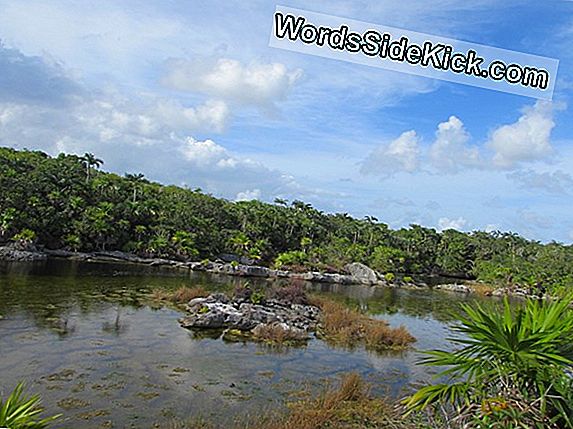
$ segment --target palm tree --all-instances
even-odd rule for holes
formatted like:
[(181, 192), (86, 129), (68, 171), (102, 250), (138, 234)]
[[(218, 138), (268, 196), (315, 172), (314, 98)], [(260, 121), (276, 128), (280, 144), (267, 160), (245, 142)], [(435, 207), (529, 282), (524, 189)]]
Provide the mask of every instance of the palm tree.
[(91, 169), (93, 168), (97, 169), (98, 168), (104, 163), (102, 159), (96, 158), (94, 154), (90, 153), (85, 153), (83, 157), (81, 159), (85, 166), (86, 170), (86, 181), (90, 181), (90, 177)]
[(430, 409), (443, 411), (441, 424), (451, 428), (483, 428), (487, 427), (514, 428), (573, 428), (573, 378), (571, 374), (573, 367), (573, 311), (569, 308), (573, 294), (565, 299), (552, 302), (539, 302), (531, 300), (512, 309), (506, 298), (501, 310), (496, 306), (465, 305), (461, 308), (466, 315), (459, 317), (461, 325), (454, 329), (466, 337), (452, 339), (462, 348), (452, 352), (435, 350), (427, 352), (422, 364), (449, 368), (437, 375), (446, 378), (447, 382), (424, 387), (404, 401), (409, 411)]
[(146, 183), (145, 177), (144, 175), (140, 173), (136, 174), (131, 174), (127, 173), (129, 174), (125, 174), (125, 178), (129, 180), (129, 181), (133, 183), (133, 193), (132, 202), (135, 203), (137, 202), (137, 193), (138, 189), (142, 183)]

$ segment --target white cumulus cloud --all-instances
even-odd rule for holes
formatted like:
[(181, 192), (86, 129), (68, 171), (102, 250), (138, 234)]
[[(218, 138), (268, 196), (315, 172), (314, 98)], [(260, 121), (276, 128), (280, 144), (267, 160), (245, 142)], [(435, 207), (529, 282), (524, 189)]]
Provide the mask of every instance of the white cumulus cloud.
[(465, 227), (467, 223), (466, 219), (462, 217), (458, 217), (457, 219), (450, 219), (446, 217), (443, 217), (438, 220), (438, 230), (443, 231), (449, 229), (461, 230)]
[(553, 106), (550, 102), (538, 101), (534, 106), (525, 108), (522, 115), (515, 123), (499, 127), (492, 134), (487, 144), (494, 152), (493, 159), (494, 166), (501, 168), (511, 168), (523, 162), (544, 160), (553, 154), (553, 148), (550, 139), (551, 132), (555, 125), (553, 118)]
[(167, 71), (163, 79), (164, 85), (177, 90), (199, 92), (215, 97), (239, 103), (255, 105), (267, 108), (273, 106), (276, 102), (284, 99), (294, 84), (302, 75), (302, 69), (289, 70), (283, 63), (251, 63), (246, 65), (236, 60), (225, 58), (221, 58), (215, 61), (211, 60), (192, 61), (183, 59), (172, 59), (167, 62)]
[(477, 167), (480, 163), (480, 154), (477, 147), (471, 147), (467, 145), (470, 137), (461, 120), (455, 116), (451, 116), (448, 121), (440, 123), (436, 132), (436, 138), (433, 144), (431, 145), (429, 154), (432, 165), (439, 170), (450, 172), (456, 172), (462, 167)]
[(261, 195), (261, 191), (258, 189), (252, 189), (254, 190), (249, 190), (243, 191), (238, 193), (235, 199), (235, 201), (249, 201), (253, 200), (260, 199)]
[(403, 133), (396, 139), (375, 149), (362, 163), (361, 170), (362, 174), (368, 174), (384, 176), (389, 176), (402, 171), (413, 173), (418, 168), (420, 151), (419, 146), (419, 139), (415, 131), (408, 131)]

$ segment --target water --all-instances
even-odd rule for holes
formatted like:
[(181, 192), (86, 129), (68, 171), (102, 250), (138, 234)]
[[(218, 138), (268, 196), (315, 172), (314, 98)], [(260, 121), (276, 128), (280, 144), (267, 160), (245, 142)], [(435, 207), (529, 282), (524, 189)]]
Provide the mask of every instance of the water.
[[(201, 337), (180, 327), (177, 321), (182, 314), (173, 309), (156, 307), (148, 300), (149, 291), (158, 288), (172, 289), (184, 285), (202, 285), (210, 290), (230, 290), (243, 279), (183, 272), (168, 268), (157, 268), (123, 264), (105, 264), (51, 260), (37, 263), (5, 263), (0, 265), (0, 377), (0, 392), (9, 392), (18, 381), (24, 380), (30, 391), (41, 394), (47, 410), (65, 415), (56, 428), (142, 428), (165, 427), (176, 419), (183, 420), (198, 416), (224, 423), (235, 417), (280, 406), (304, 387), (318, 388), (346, 371), (357, 371), (373, 384), (377, 393), (400, 395), (411, 385), (427, 381), (431, 375), (428, 370), (415, 364), (419, 356), (416, 349), (451, 348), (451, 311), (468, 298), (460, 295), (428, 291), (405, 291), (362, 286), (314, 285), (312, 289), (366, 310), (374, 316), (388, 320), (391, 325), (405, 325), (418, 340), (413, 350), (396, 353), (376, 354), (360, 348), (352, 350), (331, 347), (319, 340), (311, 340), (306, 347), (277, 350), (253, 343), (229, 343), (217, 338)], [(257, 281), (255, 286), (269, 287), (270, 281)]]

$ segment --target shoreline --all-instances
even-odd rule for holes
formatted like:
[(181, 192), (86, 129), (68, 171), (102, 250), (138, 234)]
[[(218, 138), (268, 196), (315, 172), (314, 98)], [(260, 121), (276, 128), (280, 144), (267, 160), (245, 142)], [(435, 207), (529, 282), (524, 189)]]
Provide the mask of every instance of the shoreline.
[(234, 262), (226, 262), (220, 259), (213, 261), (181, 261), (163, 258), (148, 258), (125, 252), (116, 251), (77, 252), (65, 250), (37, 249), (31, 248), (22, 250), (9, 245), (0, 247), (0, 261), (11, 262), (30, 262), (46, 260), (50, 258), (65, 259), (72, 261), (137, 264), (155, 267), (166, 267), (193, 272), (202, 272), (239, 277), (276, 280), (287, 279), (330, 284), (371, 286), (415, 290), (439, 290), (449, 292), (486, 296), (501, 297), (506, 296), (520, 298), (538, 298), (538, 296), (531, 294), (525, 289), (518, 286), (509, 286), (499, 287), (477, 284), (472, 285), (472, 281), (462, 279), (453, 283), (430, 285), (424, 282), (404, 282), (401, 278), (391, 282), (386, 280), (383, 275), (363, 264), (357, 262), (349, 264), (345, 267), (346, 273), (325, 273), (316, 271), (298, 272), (270, 268), (259, 265), (242, 264)]

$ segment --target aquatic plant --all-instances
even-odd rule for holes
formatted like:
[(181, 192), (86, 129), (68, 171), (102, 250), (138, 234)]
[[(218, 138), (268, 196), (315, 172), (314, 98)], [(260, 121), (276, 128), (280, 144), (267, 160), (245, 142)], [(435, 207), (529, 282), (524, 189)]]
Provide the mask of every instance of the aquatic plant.
[(370, 392), (370, 386), (356, 373), (344, 374), (339, 383), (330, 385), (318, 392), (301, 391), (300, 395), (307, 398), (287, 403), (288, 412), (264, 412), (253, 415), (224, 426), (217, 426), (199, 417), (187, 423), (173, 422), (169, 429), (213, 429), (217, 428), (282, 429), (355, 429), (376, 428), (399, 429), (414, 429), (418, 427), (410, 420), (404, 420), (390, 399), (373, 397)]
[(173, 291), (166, 290), (162, 289), (157, 289), (152, 292), (152, 299), (159, 301), (169, 301), (175, 304), (185, 304), (191, 300), (195, 298), (201, 297), (205, 297), (209, 294), (203, 287), (199, 286), (190, 287), (186, 286), (183, 286)]
[(306, 332), (302, 330), (290, 328), (279, 323), (273, 323), (269, 324), (260, 324), (254, 328), (252, 333), (253, 339), (274, 345), (287, 345), (300, 343), (308, 339), (308, 336)]
[(321, 324), (323, 337), (329, 342), (350, 347), (363, 344), (368, 348), (373, 350), (400, 349), (407, 347), (416, 340), (403, 325), (396, 328), (390, 327), (386, 321), (371, 318), (360, 312), (334, 301), (322, 298), (313, 298), (313, 304), (317, 305), (322, 310)]
[(41, 405), (41, 400), (39, 395), (27, 396), (24, 393), (24, 383), (19, 383), (7, 398), (0, 399), (0, 427), (15, 429), (40, 429), (47, 428), (51, 422), (59, 418), (60, 414), (40, 419), (39, 415), (44, 411)]
[(461, 323), (454, 329), (464, 337), (451, 339), (462, 347), (458, 350), (451, 352), (437, 350), (427, 352), (422, 364), (447, 368), (438, 375), (444, 382), (424, 387), (404, 401), (409, 411), (426, 410), (433, 419), (450, 428), (565, 428), (573, 428), (573, 312), (569, 307), (572, 297), (551, 303), (528, 300), (524, 305), (511, 306), (507, 298), (503, 303), (503, 309), (490, 305), (463, 305), (463, 314), (458, 316)]

